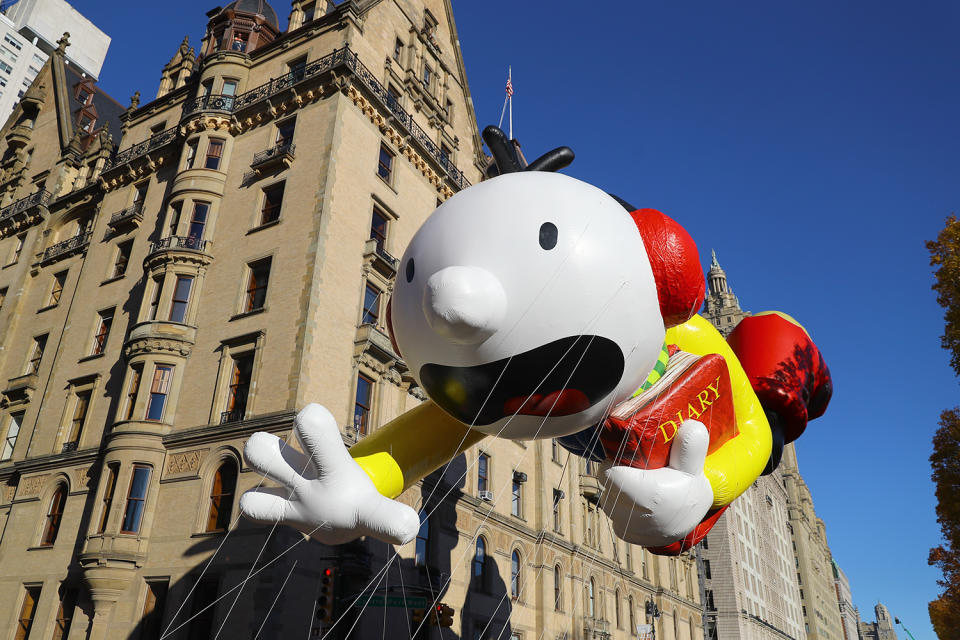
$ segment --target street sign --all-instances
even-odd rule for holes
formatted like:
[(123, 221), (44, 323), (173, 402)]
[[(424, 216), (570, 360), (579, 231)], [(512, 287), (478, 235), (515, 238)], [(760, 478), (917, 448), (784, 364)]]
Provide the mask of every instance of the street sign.
[(638, 640), (653, 640), (653, 624), (637, 624), (637, 636)]
[(424, 597), (398, 596), (394, 595), (386, 596), (380, 595), (372, 595), (360, 598), (352, 605), (357, 608), (370, 607), (385, 607), (396, 608), (425, 609), (428, 605), (428, 599)]

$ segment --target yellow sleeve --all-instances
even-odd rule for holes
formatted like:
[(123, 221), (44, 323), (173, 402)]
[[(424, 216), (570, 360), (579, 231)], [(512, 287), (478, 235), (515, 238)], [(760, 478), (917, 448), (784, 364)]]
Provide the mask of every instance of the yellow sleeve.
[(395, 498), (405, 490), (430, 473), (444, 465), (460, 453), (485, 438), (486, 434), (473, 430), (448, 415), (432, 402), (427, 401), (391, 421), (350, 448), (350, 454), (372, 480), (380, 493), (389, 498)]
[(772, 439), (770, 427), (763, 410), (740, 363), (722, 335), (706, 320), (697, 314), (685, 324), (668, 329), (666, 338), (667, 344), (676, 344), (681, 350), (700, 355), (715, 353), (724, 357), (728, 366), (734, 397), (734, 405), (739, 435), (728, 441), (706, 458), (705, 473), (713, 490), (715, 508), (727, 505), (744, 492), (760, 475), (768, 462), (772, 448)]

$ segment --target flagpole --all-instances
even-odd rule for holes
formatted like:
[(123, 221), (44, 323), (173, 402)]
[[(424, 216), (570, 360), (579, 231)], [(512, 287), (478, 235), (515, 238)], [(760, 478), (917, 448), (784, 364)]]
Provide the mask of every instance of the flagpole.
[[(512, 118), (512, 95), (508, 95), (509, 105), (509, 139), (512, 140), (513, 139)], [(508, 82), (512, 88), (512, 66), (508, 66)]]

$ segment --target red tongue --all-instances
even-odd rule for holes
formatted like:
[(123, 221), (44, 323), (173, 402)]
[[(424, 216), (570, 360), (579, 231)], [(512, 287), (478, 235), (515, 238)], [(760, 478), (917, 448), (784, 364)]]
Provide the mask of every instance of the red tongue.
[(565, 389), (545, 395), (533, 394), (527, 397), (519, 396), (507, 400), (504, 405), (504, 412), (509, 415), (562, 416), (575, 414), (589, 408), (590, 404), (586, 394), (576, 389)]

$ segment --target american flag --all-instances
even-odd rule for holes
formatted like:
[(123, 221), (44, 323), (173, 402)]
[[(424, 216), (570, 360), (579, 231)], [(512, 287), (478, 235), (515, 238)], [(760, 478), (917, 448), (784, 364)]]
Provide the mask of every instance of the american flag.
[(512, 97), (514, 93), (512, 82), (512, 81), (509, 77), (506, 83), (506, 93), (508, 97)]

